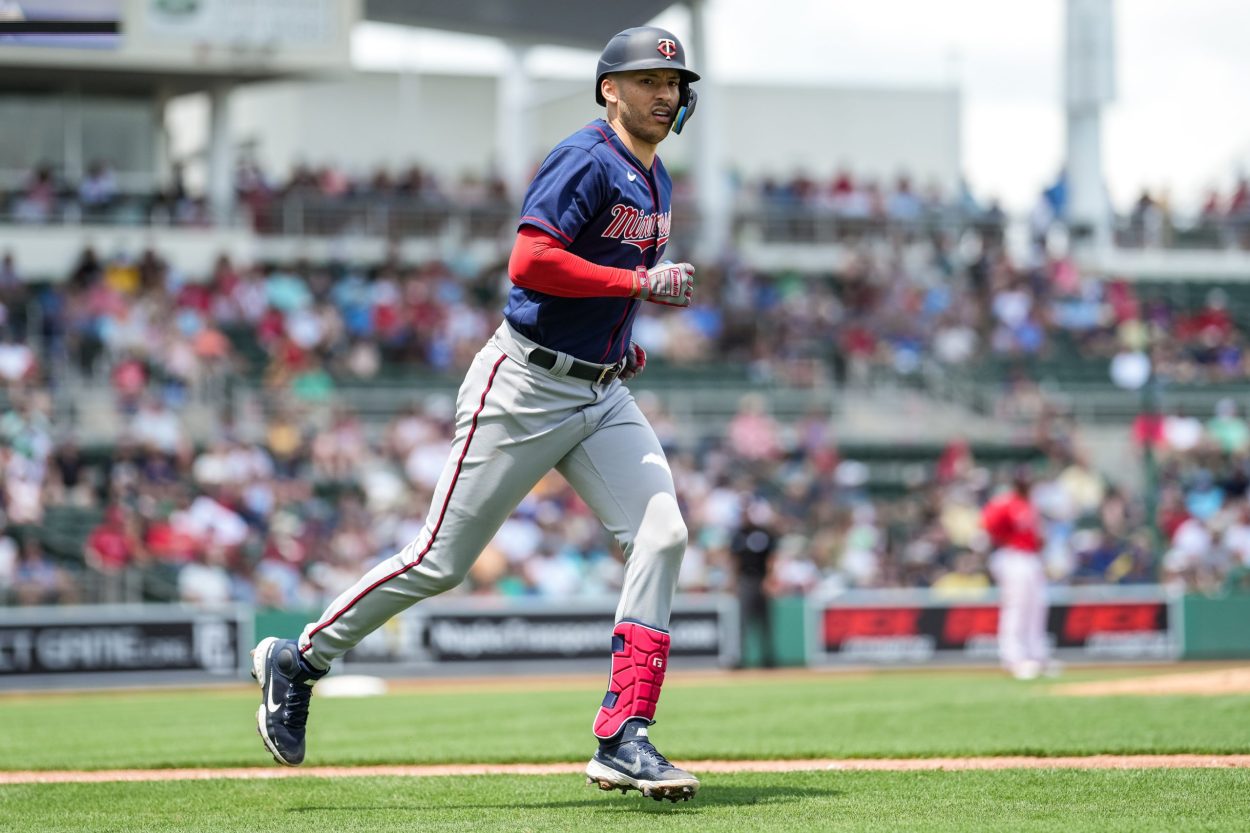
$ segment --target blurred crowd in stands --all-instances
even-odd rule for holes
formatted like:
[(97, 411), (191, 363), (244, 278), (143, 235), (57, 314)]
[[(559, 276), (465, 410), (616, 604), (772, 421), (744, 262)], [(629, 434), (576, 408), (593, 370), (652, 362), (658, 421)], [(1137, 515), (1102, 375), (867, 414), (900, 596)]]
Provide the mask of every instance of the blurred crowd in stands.
[[(362, 221), (363, 216), (385, 210), (446, 212), (449, 208), (484, 209), (499, 219), (509, 218), (512, 211), (503, 181), (495, 175), (466, 174), (454, 180), (416, 164), (397, 171), (382, 168), (357, 176), (333, 165), (297, 165), (283, 177), (265, 171), (246, 155), (236, 168), (235, 194), (256, 229), (264, 233), (337, 233), (349, 228), (392, 228)], [(770, 238), (803, 240), (829, 238), (823, 219), (836, 220), (834, 235), (855, 234), (872, 227), (909, 229), (948, 225), (952, 220), (1002, 227), (1008, 218), (995, 198), (977, 199), (964, 182), (951, 194), (934, 181), (918, 186), (908, 173), (900, 173), (889, 182), (843, 169), (821, 179), (799, 172), (787, 178), (733, 179), (734, 202), (741, 212), (768, 215), (763, 231)], [(188, 189), (182, 165), (174, 165), (163, 188), (124, 188), (107, 160), (94, 160), (78, 181), (70, 181), (50, 165), (39, 165), (11, 192), (0, 191), (0, 214), (21, 223), (92, 222), (194, 226), (211, 224), (212, 218), (205, 196)], [(1144, 190), (1132, 204), (1117, 208), (1116, 242), (1122, 246), (1152, 248), (1177, 246), (1250, 248), (1250, 178), (1241, 175), (1226, 194), (1213, 188), (1204, 196), (1200, 209), (1183, 222), (1177, 220), (1167, 193)], [(1054, 185), (1044, 191), (1030, 215), (1030, 224), (1062, 222), (1066, 209), (1066, 182), (1062, 173)], [(675, 174), (674, 201), (693, 203), (692, 182), (680, 171)], [(409, 234), (420, 225), (403, 227)]]
[[(501, 263), (237, 264), (223, 257), (209, 275), (186, 275), (153, 251), (131, 255), (87, 250), (63, 282), (30, 283), (12, 256), (0, 252), (0, 387), (8, 404), (0, 420), (0, 476), (7, 534), (0, 539), (0, 596), (10, 602), (176, 598), (205, 603), (234, 599), (272, 607), (318, 607), (417, 534), (449, 445), (451, 402), (421, 395), (378, 436), (337, 388), (404, 369), (457, 376), (498, 322), (507, 280)], [(1224, 295), (1212, 291), (1197, 310), (1163, 297), (1143, 298), (1131, 283), (1080, 274), (1069, 260), (1038, 255), (1031, 263), (1013, 263), (988, 235), (938, 235), (910, 243), (865, 241), (825, 275), (764, 274), (734, 260), (701, 269), (697, 305), (681, 314), (647, 309), (634, 331), (658, 365), (747, 365), (753, 378), (809, 387), (868, 380), (880, 368), (906, 375), (931, 362), (946, 366), (1041, 359), (1061, 350), (1103, 362), (1126, 349), (1151, 352), (1158, 374), (1180, 381), (1241, 380), (1248, 376), (1244, 334)], [(908, 468), (898, 493), (882, 495), (870, 466), (842, 453), (827, 411), (778, 425), (759, 396), (747, 396), (723, 437), (683, 436), (656, 398), (641, 396), (670, 457), (692, 536), (681, 584), (687, 590), (731, 588), (739, 533), (749, 523), (776, 545), (768, 586), (777, 595), (824, 587), (930, 586), (954, 594), (988, 586), (978, 509), (1007, 475), (954, 441), (931, 465)], [(1088, 464), (1072, 422), (1037, 409), (1037, 503), (1046, 521), (1047, 564), (1055, 581), (1111, 583), (1169, 580), (1208, 590), (1241, 581), (1250, 558), (1250, 430), (1236, 402), (1226, 402), (1208, 422), (1178, 413), (1136, 424), (1133, 435), (1161, 461), (1158, 524), (1148, 524), (1141, 499), (1116, 490)], [(552, 476), (525, 501), (475, 567), (463, 592), (571, 596), (613, 590), (621, 577), (620, 555), (589, 512), (559, 479)], [(53, 424), (54, 398), (83, 379), (108, 380), (119, 430), (113, 448), (80, 447), (75, 425)], [(197, 397), (222, 404), (235, 384), (259, 385), (271, 403), (260, 432), (242, 430), (227, 417), (191, 430), (187, 404)], [(69, 506), (93, 519), (82, 558), (58, 551), (59, 514)]]
[(8, 192), (0, 190), (0, 216), (19, 223), (30, 224), (61, 223), (200, 226), (210, 223), (204, 195), (192, 193), (186, 186), (181, 165), (174, 165), (167, 187), (161, 188), (126, 188), (111, 165), (105, 160), (94, 160), (78, 181), (70, 181), (50, 164), (39, 165), (28, 174), (20, 186)]
[[(1233, 383), (1250, 378), (1250, 353), (1240, 308), (1248, 301), (1216, 287), (1191, 300), (1118, 279), (1081, 273), (1069, 258), (1042, 257), (1017, 263), (982, 236), (970, 233), (955, 240), (941, 234), (909, 243), (868, 243), (847, 247), (844, 260), (823, 273), (763, 272), (735, 259), (702, 267), (696, 305), (682, 316), (643, 310), (635, 335), (653, 358), (675, 364), (713, 362), (748, 367), (753, 377), (803, 386), (868, 380), (881, 373), (916, 377), (927, 368), (966, 372), (1000, 382), (1004, 415), (1037, 418), (1045, 372), (1077, 369), (1106, 384), (1110, 359), (1124, 352), (1149, 354), (1157, 381), (1170, 384)], [(455, 374), (461, 371), (497, 322), (508, 282), (503, 263), (469, 260), (407, 264), (393, 257), (374, 264), (300, 262), (237, 264), (223, 256), (209, 274), (185, 274), (153, 251), (101, 253), (87, 248), (65, 281), (31, 284), (9, 253), (0, 252), (0, 382), (26, 378), (48, 363), (65, 363), (88, 377), (110, 375), (123, 409), (132, 414), (147, 391), (155, 387), (174, 407), (192, 391), (225, 384), (240, 372), (310, 402), (332, 398), (336, 384), (374, 380), (397, 368)]]
[[(48, 415), (46, 395), (18, 394), (0, 424), (5, 535), (0, 540), (0, 596), (10, 603), (175, 599), (204, 604), (239, 600), (280, 609), (319, 609), (370, 567), (416, 537), (450, 444), (451, 402), (419, 399), (372, 438), (352, 410), (278, 412), (266, 423), (264, 436), (244, 439), (225, 424), (206, 445), (193, 445), (178, 417), (158, 400), (144, 403), (123, 438), (108, 451), (79, 447), (72, 437), (58, 437)], [(655, 397), (644, 392), (638, 397), (665, 444), (691, 535), (679, 585), (687, 592), (732, 589), (744, 527), (766, 536), (771, 559), (765, 586), (773, 596), (850, 588), (927, 587), (946, 595), (976, 594), (990, 585), (980, 507), (1011, 475), (1010, 467), (979, 462), (968, 441), (951, 441), (932, 462), (905, 466), (896, 490), (880, 493), (870, 464), (842, 454), (828, 414), (818, 411), (791, 425), (777, 424), (758, 395), (748, 393), (724, 435), (685, 442)], [(1211, 592), (1244, 583), (1250, 567), (1250, 426), (1229, 402), (1207, 422), (1180, 416), (1137, 431), (1159, 456), (1161, 485), (1157, 530), (1147, 523), (1141, 501), (1124, 494), (1091, 467), (1070, 424), (1051, 425), (1036, 447), (1033, 500), (1043, 518), (1047, 569), (1055, 582), (1105, 584), (1164, 582)], [(616, 591), (623, 576), (619, 549), (562, 479), (551, 474), (526, 498), (476, 564), (459, 593), (570, 598)], [(68, 506), (92, 517), (81, 556), (49, 553)]]

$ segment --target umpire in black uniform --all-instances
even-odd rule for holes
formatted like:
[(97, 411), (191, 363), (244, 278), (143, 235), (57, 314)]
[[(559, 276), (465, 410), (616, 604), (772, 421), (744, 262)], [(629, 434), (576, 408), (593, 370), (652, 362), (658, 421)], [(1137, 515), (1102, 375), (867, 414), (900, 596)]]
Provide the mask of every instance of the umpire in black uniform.
[[(771, 564), (777, 541), (777, 535), (773, 526), (773, 511), (767, 502), (759, 498), (747, 499), (742, 515), (742, 521), (730, 543), (730, 551), (736, 567), (736, 587), (739, 609), (742, 648), (746, 646), (749, 634), (754, 631), (760, 633), (762, 662), (764, 667), (775, 667), (776, 663), (772, 641), (772, 631), (768, 605)], [(740, 655), (736, 668), (744, 668), (743, 659)]]

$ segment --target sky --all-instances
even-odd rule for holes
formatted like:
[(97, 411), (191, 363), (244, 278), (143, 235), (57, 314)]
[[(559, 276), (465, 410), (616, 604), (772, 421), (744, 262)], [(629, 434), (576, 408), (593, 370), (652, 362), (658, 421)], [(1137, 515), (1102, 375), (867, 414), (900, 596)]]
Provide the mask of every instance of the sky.
[[(958, 86), (963, 104), (963, 168), (976, 195), (998, 197), (1010, 210), (1026, 210), (1062, 166), (1064, 156), (1063, 61), (1064, 0), (873, 0), (869, 2), (830, 0), (707, 0), (711, 69), (727, 81), (905, 87)], [(1179, 212), (1195, 210), (1211, 187), (1227, 194), (1240, 171), (1250, 171), (1250, 114), (1245, 91), (1250, 78), (1250, 3), (1245, 0), (1115, 0), (1115, 98), (1103, 113), (1103, 158), (1108, 187), (1117, 207), (1127, 208), (1143, 189), (1165, 193)], [(502, 46), (489, 39), (424, 31), (400, 33), (395, 27), (361, 23), (353, 37), (353, 62), (362, 69), (429, 69), (479, 72), (501, 64)], [(543, 47), (530, 56), (527, 67), (538, 76), (593, 77), (596, 52)], [(690, 19), (685, 7), (674, 7), (653, 21), (689, 41)], [(702, 70), (707, 61), (691, 53), (691, 64)]]

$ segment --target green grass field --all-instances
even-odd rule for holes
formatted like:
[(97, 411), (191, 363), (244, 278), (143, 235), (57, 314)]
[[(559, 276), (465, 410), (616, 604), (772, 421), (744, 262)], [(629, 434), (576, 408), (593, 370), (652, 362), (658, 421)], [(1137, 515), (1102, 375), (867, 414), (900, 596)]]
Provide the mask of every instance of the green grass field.
[[(1250, 769), (1198, 769), (1100, 771), (1045, 769), (971, 772), (826, 772), (708, 775), (695, 802), (671, 805), (595, 790), (574, 776), (483, 776), (452, 778), (356, 778), (0, 786), (0, 831), (52, 831), (485, 830), (607, 830), (621, 824), (648, 830), (1186, 831), (1250, 829)], [(657, 745), (674, 760), (834, 757), (901, 757), (1250, 752), (1250, 697), (1055, 697), (1051, 681), (1022, 684), (989, 672), (885, 672), (869, 675), (815, 674), (800, 678), (728, 677), (685, 682), (675, 668), (652, 733)], [(491, 689), (419, 687), (368, 700), (314, 698), (307, 765), (584, 761), (594, 746), (588, 729), (601, 689), (593, 680), (509, 694), (498, 680)], [(255, 689), (0, 696), (0, 770), (273, 766), (254, 731)], [(1120, 670), (1070, 672), (1062, 682), (1149, 673)]]

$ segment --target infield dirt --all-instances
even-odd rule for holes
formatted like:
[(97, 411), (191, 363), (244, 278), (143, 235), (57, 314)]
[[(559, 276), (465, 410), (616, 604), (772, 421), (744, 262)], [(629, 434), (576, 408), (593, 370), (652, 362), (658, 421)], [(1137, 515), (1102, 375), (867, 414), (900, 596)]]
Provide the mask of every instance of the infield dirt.
[[(739, 761), (717, 760), (682, 762), (696, 773), (836, 771), (949, 771), (1027, 769), (1079, 769), (1250, 768), (1250, 755), (1100, 755), (1072, 757), (1027, 757), (1023, 756), (895, 759), (824, 759)], [(284, 768), (229, 768), (29, 771), (0, 772), (0, 784), (133, 782), (205, 780), (221, 779), (238, 780), (302, 777), (332, 778), (397, 776), (402, 777), (455, 777), (489, 775), (526, 775), (581, 774), (583, 764), (556, 763), (552, 764), (479, 764)]]
[(1192, 672), (1116, 680), (1076, 683), (1055, 686), (1052, 690), (1053, 694), (1069, 696), (1169, 695), (1225, 695), (1250, 694), (1250, 667), (1200, 672)]

